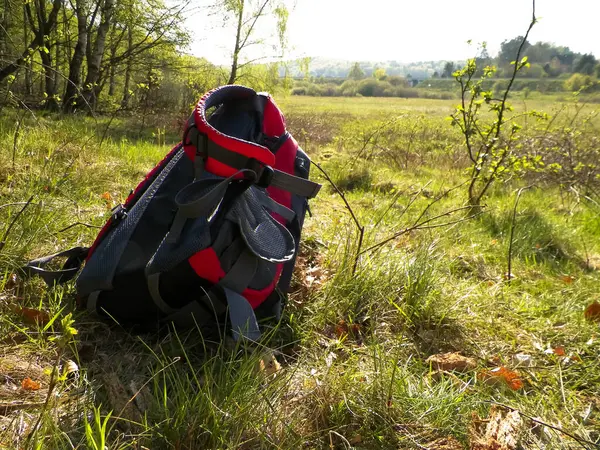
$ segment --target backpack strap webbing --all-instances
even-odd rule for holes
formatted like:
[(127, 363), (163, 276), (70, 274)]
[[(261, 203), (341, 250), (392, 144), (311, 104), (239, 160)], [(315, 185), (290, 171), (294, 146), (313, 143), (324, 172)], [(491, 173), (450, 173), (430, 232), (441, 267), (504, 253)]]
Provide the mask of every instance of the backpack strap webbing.
[[(73, 279), (81, 267), (88, 253), (89, 247), (75, 247), (61, 252), (36, 259), (29, 262), (21, 268), (21, 272), (26, 276), (39, 275), (50, 288), (55, 284), (61, 284)], [(46, 270), (45, 267), (53, 260), (61, 257), (66, 257), (67, 259), (61, 270)]]
[[(242, 338), (254, 341), (258, 340), (261, 334), (254, 311), (247, 299), (240, 294), (248, 287), (256, 272), (257, 266), (257, 257), (250, 252), (246, 250), (240, 256), (228, 272), (202, 299), (192, 301), (175, 312), (169, 307), (170, 314), (164, 319), (167, 323), (173, 323), (178, 326), (187, 328), (196, 324), (200, 325), (208, 320), (207, 311), (213, 311), (216, 316), (220, 313), (220, 302), (217, 297), (221, 290), (227, 302), (229, 319), (233, 336), (237, 340)], [(158, 293), (159, 302), (155, 296), (155, 291), (153, 298), (159, 307), (165, 311), (163, 301)]]

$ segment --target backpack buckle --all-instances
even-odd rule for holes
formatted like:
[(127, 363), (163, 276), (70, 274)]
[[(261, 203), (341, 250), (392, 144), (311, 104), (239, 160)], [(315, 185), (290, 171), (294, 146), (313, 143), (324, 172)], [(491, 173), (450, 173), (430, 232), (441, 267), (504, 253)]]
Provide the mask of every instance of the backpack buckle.
[(125, 207), (121, 204), (117, 204), (111, 211), (111, 215), (113, 223), (119, 222), (124, 219), (127, 215), (127, 211)]
[(271, 183), (275, 172), (273, 168), (269, 165), (263, 163), (255, 158), (249, 158), (246, 168), (251, 170), (256, 173), (256, 179), (253, 181), (255, 185), (259, 187), (264, 188), (268, 187)]
[(264, 166), (260, 175), (259, 178), (255, 184), (260, 187), (265, 188), (269, 186), (270, 185), (274, 175), (274, 170), (271, 166), (267, 165), (265, 166)]

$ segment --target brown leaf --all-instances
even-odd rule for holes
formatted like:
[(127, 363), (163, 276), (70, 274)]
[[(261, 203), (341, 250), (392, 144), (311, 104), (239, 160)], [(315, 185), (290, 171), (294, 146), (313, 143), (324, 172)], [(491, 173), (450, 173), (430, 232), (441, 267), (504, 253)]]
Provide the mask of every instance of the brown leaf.
[(338, 323), (335, 328), (335, 335), (339, 338), (340, 338), (345, 335), (348, 334), (348, 325), (345, 321), (341, 319)]
[(453, 436), (450, 436), (437, 439), (436, 440), (426, 444), (426, 448), (433, 450), (463, 450), (464, 446), (457, 440)]
[(28, 378), (23, 379), (21, 385), (22, 389), (28, 391), (35, 391), (40, 389), (41, 388), (41, 384), (37, 381), (33, 381), (31, 378), (27, 377)]
[(478, 377), (487, 384), (493, 386), (505, 384), (512, 390), (518, 390), (523, 388), (523, 382), (519, 374), (504, 367), (498, 367), (488, 371), (488, 369), (479, 373)]
[(14, 307), (13, 310), (16, 314), (20, 315), (26, 323), (33, 324), (37, 324), (40, 326), (44, 326), (50, 321), (50, 317), (48, 313), (44, 311), (31, 308), (23, 307)]
[(465, 372), (473, 369), (476, 367), (476, 363), (474, 359), (460, 355), (459, 353), (451, 353), (438, 354), (430, 356), (426, 361), (428, 363), (436, 370)]
[(280, 364), (273, 353), (269, 351), (265, 351), (261, 357), (258, 363), (258, 368), (260, 372), (267, 376), (272, 376), (276, 374), (281, 368)]
[(357, 435), (355, 436), (348, 442), (352, 445), (354, 445), (362, 443), (362, 437), (361, 435)]
[(565, 276), (561, 276), (560, 278), (563, 282), (567, 284), (571, 284), (574, 280), (575, 282), (575, 277), (568, 275), (563, 275)]
[(14, 273), (9, 274), (9, 275), (5, 285), (5, 289), (9, 290), (14, 288), (16, 287), (18, 282), (18, 278), (16, 274)]
[(584, 316), (587, 320), (596, 322), (600, 322), (600, 304), (596, 301), (595, 301), (587, 307), (584, 312)]
[(560, 346), (553, 348), (553, 353), (557, 355), (558, 356), (565, 356), (566, 353), (564, 347)]
[[(502, 409), (493, 406), (490, 412), (490, 416), (488, 420), (482, 420), (474, 412), (471, 429), (471, 450), (515, 450), (519, 444), (519, 435), (520, 431), (523, 426), (523, 422), (518, 411), (511, 411), (504, 414)], [(482, 428), (485, 423), (485, 430)]]

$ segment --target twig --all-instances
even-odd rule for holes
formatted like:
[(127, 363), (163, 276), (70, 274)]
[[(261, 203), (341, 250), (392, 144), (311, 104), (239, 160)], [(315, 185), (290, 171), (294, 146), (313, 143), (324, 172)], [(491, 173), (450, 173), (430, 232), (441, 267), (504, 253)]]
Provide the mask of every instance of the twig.
[(431, 229), (454, 224), (469, 220), (476, 217), (482, 213), (482, 211), (472, 215), (469, 215), (455, 221), (443, 223), (441, 224), (425, 225), (439, 218), (447, 216), (456, 212), (466, 210), (472, 208), (471, 206), (464, 206), (462, 207), (456, 208), (420, 222), (418, 222), (395, 233), (389, 237), (381, 241), (362, 251), (361, 254), (369, 252), (397, 238), (398, 237), (411, 231), (423, 229)]
[[(0, 204), (0, 209), (13, 206), (25, 205), (29, 202), (11, 202), (13, 203), (9, 203), (1, 205)], [(40, 206), (40, 204), (38, 203), (29, 203), (32, 205), (36, 206)]]
[(519, 200), (522, 192), (532, 187), (532, 185), (528, 185), (530, 186), (523, 187), (518, 190), (513, 208), (513, 211), (511, 223), (509, 243), (507, 259), (508, 259), (507, 282), (510, 286), (510, 284), (512, 277), (512, 259), (513, 239), (516, 220), (516, 214)]
[(317, 162), (311, 161), (312, 164), (323, 174), (326, 179), (332, 186), (337, 193), (342, 199), (352, 218), (356, 226), (359, 233), (358, 246), (356, 251), (356, 255), (353, 266), (352, 275), (354, 275), (356, 271), (360, 255), (362, 254), (361, 249), (364, 237), (364, 226), (360, 223), (353, 210), (342, 191), (340, 190), (327, 173)]
[(81, 222), (76, 222), (58, 231), (58, 233), (61, 233), (66, 231), (76, 226), (81, 225), (90, 228), (95, 228), (99, 229), (103, 227)]
[(598, 443), (593, 442), (573, 434), (559, 427), (552, 425), (523, 412), (518, 409), (505, 404), (493, 401), (488, 401), (484, 400), (481, 402), (495, 404), (510, 410), (515, 411), (522, 416), (527, 418), (532, 421), (543, 426), (545, 426), (561, 433), (575, 440), (581, 444), (588, 444), (594, 446), (591, 448), (598, 448)]
[(16, 129), (14, 135), (13, 142), (12, 163), (12, 167), (13, 171), (15, 170), (16, 158), (18, 138), (19, 138), (19, 134), (24, 117), (25, 113), (24, 111), (20, 116), (18, 120)]
[(15, 216), (9, 225), (3, 237), (0, 241), (0, 250), (1, 252), (4, 247), (7, 239), (12, 228), (20, 216), (31, 203), (34, 197), (33, 195), (32, 195), (21, 209)]

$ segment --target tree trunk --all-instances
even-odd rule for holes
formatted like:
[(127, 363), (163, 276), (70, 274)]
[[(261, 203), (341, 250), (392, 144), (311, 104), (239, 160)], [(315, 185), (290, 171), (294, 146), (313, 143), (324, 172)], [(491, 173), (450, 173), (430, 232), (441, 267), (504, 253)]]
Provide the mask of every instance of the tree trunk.
[(102, 60), (106, 42), (106, 38), (110, 25), (110, 21), (114, 7), (114, 0), (104, 0), (101, 12), (101, 21), (97, 33), (95, 42), (87, 63), (88, 69), (86, 79), (84, 83), (84, 89), (83, 96), (86, 101), (89, 108), (93, 111), (97, 103), (97, 96), (99, 92), (97, 85), (99, 81)]
[(81, 82), (81, 71), (88, 41), (87, 16), (84, 11), (83, 0), (77, 0), (76, 5), (76, 9), (78, 32), (77, 41), (69, 67), (69, 75), (62, 109), (66, 112), (73, 112), (78, 102), (79, 91)]
[(0, 82), (18, 70), (27, 59), (33, 51), (44, 45), (44, 36), (48, 36), (54, 28), (57, 22), (57, 16), (63, 0), (53, 0), (53, 4), (51, 12), (47, 19), (45, 15), (46, 11), (46, 7), (45, 0), (41, 0), (34, 5), (37, 7), (36, 15), (38, 20), (38, 30), (33, 25), (33, 16), (31, 12), (31, 5), (28, 3), (25, 4), (26, 18), (32, 26), (35, 37), (23, 51), (17, 59), (0, 69)]
[[(123, 96), (121, 104), (121, 109), (126, 110), (130, 108), (130, 100), (131, 96), (130, 87), (132, 67), (132, 57), (130, 56), (127, 60), (123, 93)], [(133, 35), (132, 31), (131, 26), (128, 26), (128, 51), (130, 51), (133, 45)]]
[(232, 59), (232, 63), (230, 75), (228, 82), (228, 84), (234, 84), (237, 78), (238, 58), (240, 50), (242, 25), (243, 25), (244, 5), (245, 0), (241, 0), (239, 10), (237, 11), (238, 15), (238, 20), (234, 50)]
[(58, 110), (58, 104), (56, 96), (55, 82), (54, 73), (52, 65), (52, 59), (50, 51), (44, 46), (44, 50), (39, 51), (44, 71), (44, 91), (46, 98), (45, 109), (53, 111)]
[[(110, 97), (114, 96), (116, 85), (115, 87), (116, 79), (115, 81), (116, 73), (116, 65), (112, 62), (115, 58), (118, 45), (119, 45), (120, 39), (117, 39), (112, 45), (110, 51), (110, 60), (109, 65), (110, 63), (109, 74), (109, 90), (108, 94)], [(116, 28), (116, 24), (113, 24), (111, 32), (112, 37), (113, 37), (112, 41), (114, 41), (115, 34)]]
[(0, 58), (5, 59), (9, 52), (8, 50), (9, 46), (9, 29), (11, 21), (11, 4), (9, 0), (4, 0), (1, 29), (0, 30)]
[[(31, 61), (27, 61), (25, 64), (25, 96), (32, 96), (32, 72)], [(27, 26), (27, 19), (26, 10), (23, 6), (23, 44), (26, 48), (29, 40), (29, 30)]]

